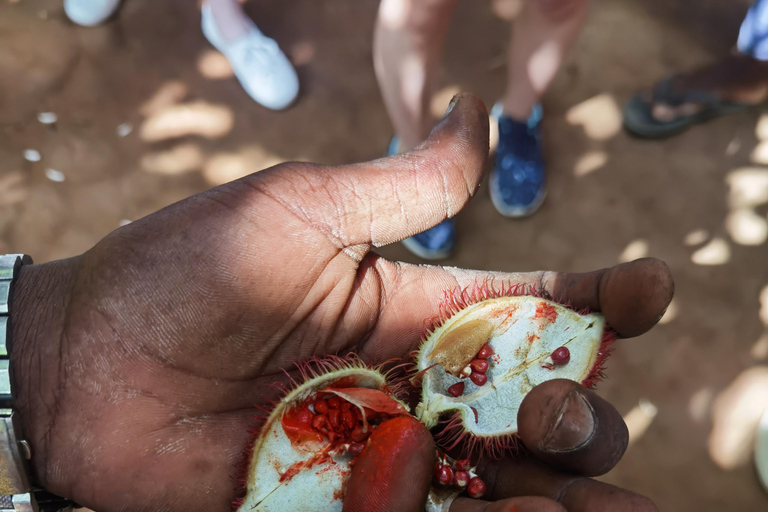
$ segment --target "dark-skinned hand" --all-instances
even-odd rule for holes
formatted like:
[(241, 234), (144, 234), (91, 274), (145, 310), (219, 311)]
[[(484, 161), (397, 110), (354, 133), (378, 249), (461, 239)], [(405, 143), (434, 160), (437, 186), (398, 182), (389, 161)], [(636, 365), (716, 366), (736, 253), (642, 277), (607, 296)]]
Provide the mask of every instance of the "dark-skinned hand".
[[(546, 293), (604, 313), (610, 325), (624, 338), (639, 335), (654, 325), (672, 298), (672, 282), (666, 265), (649, 259), (585, 274), (546, 272), (503, 274), (391, 262), (371, 250), (416, 234), (456, 214), (478, 189), (488, 150), (488, 116), (476, 97), (461, 95), (424, 144), (409, 153), (362, 164), (334, 167), (294, 163), (283, 164), (201, 193), (114, 231), (86, 253), (70, 259), (23, 267), (12, 293), (12, 352), (17, 410), (33, 452), (33, 469), (41, 487), (99, 511), (227, 511), (235, 494), (234, 479), (253, 426), (254, 407), (278, 396), (271, 384), (287, 379), (281, 371), (300, 359), (354, 351), (371, 364), (408, 356), (420, 340), (424, 320), (436, 316), (443, 291), (487, 278), (538, 286)], [(493, 503), (458, 499), (450, 511), (561, 510), (555, 499), (572, 512), (587, 510), (645, 511), (653, 508), (645, 499), (572, 475), (604, 472), (620, 458), (627, 437), (617, 412), (596, 396), (560, 381), (533, 390), (521, 410), (521, 438), (539, 458), (511, 461), (481, 467)], [(546, 442), (556, 401), (578, 421), (578, 410), (570, 411), (583, 395), (595, 412), (593, 434), (574, 435), (573, 447), (561, 439), (554, 454)], [(375, 510), (418, 511), (405, 494)], [(419, 472), (427, 457), (406, 462), (406, 469)], [(591, 441), (611, 439), (607, 447)]]

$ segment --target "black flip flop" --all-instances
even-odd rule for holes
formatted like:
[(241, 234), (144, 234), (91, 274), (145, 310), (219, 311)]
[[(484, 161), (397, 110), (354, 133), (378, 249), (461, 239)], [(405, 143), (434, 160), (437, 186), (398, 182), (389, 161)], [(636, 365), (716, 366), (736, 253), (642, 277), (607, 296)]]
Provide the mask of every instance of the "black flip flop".
[(744, 103), (724, 102), (719, 100), (712, 92), (703, 90), (693, 90), (680, 93), (673, 93), (671, 87), (672, 77), (668, 77), (657, 84), (653, 91), (653, 102), (675, 107), (688, 103), (700, 104), (703, 108), (694, 114), (683, 116), (668, 122), (657, 120), (652, 114), (652, 104), (645, 100), (640, 92), (626, 103), (623, 110), (623, 122), (626, 129), (635, 136), (646, 138), (665, 138), (681, 133), (693, 125), (700, 123), (725, 115), (741, 112), (752, 106)]

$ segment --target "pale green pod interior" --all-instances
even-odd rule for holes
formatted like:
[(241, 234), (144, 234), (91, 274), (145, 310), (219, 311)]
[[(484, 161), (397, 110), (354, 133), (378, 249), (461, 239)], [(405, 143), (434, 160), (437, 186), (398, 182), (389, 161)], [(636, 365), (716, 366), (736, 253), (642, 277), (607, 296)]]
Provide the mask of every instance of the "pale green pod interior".
[[(416, 416), (430, 428), (436, 425), (440, 414), (446, 412), (457, 412), (461, 415), (464, 431), (479, 437), (496, 437), (517, 433), (517, 414), (522, 400), (533, 387), (548, 380), (560, 378), (583, 382), (595, 367), (601, 347), (605, 325), (604, 317), (599, 314), (582, 315), (557, 303), (532, 296), (489, 298), (469, 306), (452, 316), (431, 334), (420, 349), (417, 364), (418, 370), (425, 370), (422, 383), (422, 400), (416, 409)], [(436, 363), (428, 357), (437, 343), (449, 332), (465, 323), (481, 318), (494, 324), (488, 343), (495, 353), (489, 360), (488, 382), (480, 387), (467, 378), (461, 379), (448, 373), (439, 365), (429, 368)], [(550, 354), (560, 346), (567, 346), (570, 352), (570, 362), (561, 366), (553, 366)], [(465, 382), (464, 394), (455, 398), (448, 394), (448, 387), (459, 382)]]
[(319, 390), (327, 388), (342, 379), (346, 387), (361, 387), (382, 390), (387, 386), (385, 377), (376, 370), (352, 367), (334, 370), (309, 380), (296, 388), (281, 400), (270, 415), (255, 443), (247, 477), (246, 496), (237, 512), (278, 512), (291, 511), (314, 512), (342, 512), (343, 491), (350, 474), (350, 456), (345, 453), (332, 454), (333, 463), (325, 462), (303, 469), (290, 478), (280, 482), (281, 476), (294, 465), (307, 461), (330, 445), (327, 439), (322, 442), (306, 442), (299, 446), (293, 445), (283, 430), (281, 420), (283, 412), (290, 406), (301, 403)]

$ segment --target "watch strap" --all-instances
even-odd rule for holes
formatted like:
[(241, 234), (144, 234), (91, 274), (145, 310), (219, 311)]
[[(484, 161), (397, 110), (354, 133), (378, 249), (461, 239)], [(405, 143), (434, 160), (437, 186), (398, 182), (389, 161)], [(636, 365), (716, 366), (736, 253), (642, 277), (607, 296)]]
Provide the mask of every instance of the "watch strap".
[(29, 461), (32, 455), (30, 447), (26, 440), (18, 439), (17, 435), (22, 432), (17, 415), (13, 413), (13, 395), (10, 359), (11, 345), (10, 315), (13, 305), (11, 304), (13, 283), (22, 265), (31, 264), (32, 260), (29, 256), (20, 254), (0, 255), (0, 510), (13, 510), (21, 512), (52, 512), (72, 508), (73, 502), (33, 487), (29, 478)]

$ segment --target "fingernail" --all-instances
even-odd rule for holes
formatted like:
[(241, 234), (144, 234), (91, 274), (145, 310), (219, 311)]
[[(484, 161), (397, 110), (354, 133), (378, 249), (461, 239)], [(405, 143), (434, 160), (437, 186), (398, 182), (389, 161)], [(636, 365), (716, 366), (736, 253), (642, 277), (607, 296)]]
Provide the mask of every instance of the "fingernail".
[(577, 389), (570, 392), (561, 405), (556, 411), (546, 435), (542, 442), (543, 451), (556, 452), (571, 451), (579, 448), (589, 442), (595, 430), (594, 410), (585, 397)]
[(461, 95), (457, 94), (452, 97), (452, 98), (443, 116), (443, 118), (447, 117), (451, 112), (458, 101), (458, 97)]

